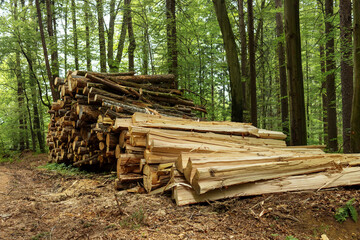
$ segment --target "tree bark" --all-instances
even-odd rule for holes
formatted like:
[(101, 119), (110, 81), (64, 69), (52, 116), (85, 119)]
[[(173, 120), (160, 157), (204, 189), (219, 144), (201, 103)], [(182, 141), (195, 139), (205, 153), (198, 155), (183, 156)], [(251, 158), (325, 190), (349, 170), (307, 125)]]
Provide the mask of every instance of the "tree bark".
[(254, 29), (254, 25), (253, 6), (253, 2), (252, 0), (248, 0), (248, 34), (249, 38), (248, 45), (249, 53), (250, 75), (250, 103), (251, 109), (250, 107), (251, 123), (255, 126), (257, 126), (257, 107), (256, 86), (256, 76), (255, 55), (255, 50)]
[(231, 94), (232, 103), (231, 105), (232, 109), (232, 113), (231, 120), (237, 122), (243, 122), (243, 103), (242, 105), (243, 97), (242, 86), (240, 72), (240, 67), (236, 50), (237, 48), (234, 35), (231, 26), (227, 13), (225, 2), (225, 0), (213, 0), (218, 22), (221, 30), (225, 48), (226, 55), (226, 59), (228, 64), (230, 80), (231, 90)]
[(99, 36), (100, 57), (100, 71), (102, 72), (106, 72), (106, 55), (105, 36), (104, 23), (103, 12), (104, 12), (103, 8), (103, 4), (102, 0), (96, 0), (96, 4), (98, 20)]
[(76, 7), (75, 0), (71, 0), (71, 4), (72, 20), (73, 29), (74, 51), (75, 66), (76, 70), (79, 70), (79, 61), (78, 44), (78, 37), (76, 23), (77, 23), (76, 18)]
[(50, 47), (51, 57), (51, 62), (52, 78), (54, 79), (59, 76), (59, 63), (58, 56), (57, 41), (54, 29), (55, 29), (55, 24), (53, 25), (54, 16), (53, 12), (54, 6), (54, 2), (50, 0), (46, 0), (47, 21), (47, 28), (49, 36), (50, 44), (49, 49)]
[(329, 150), (333, 152), (338, 150), (337, 131), (336, 99), (335, 74), (335, 68), (336, 68), (335, 64), (334, 53), (334, 27), (331, 20), (333, 16), (333, 0), (325, 0), (325, 15), (326, 19), (325, 24), (326, 46), (325, 52), (326, 56), (326, 73), (327, 71), (326, 79), (327, 105), (328, 132), (329, 146)]
[(247, 55), (247, 40), (245, 24), (244, 2), (243, 0), (238, 0), (239, 23), (240, 36), (241, 48), (241, 76), (242, 80), (243, 100), (243, 107), (245, 112), (244, 117), (244, 121), (249, 122), (251, 121), (249, 115), (250, 105), (249, 80), (248, 66)]
[(131, 0), (124, 0), (127, 2), (128, 8), (127, 20), (128, 28), (129, 45), (128, 50), (129, 67), (129, 71), (135, 71), (134, 62), (134, 52), (136, 48), (136, 44), (134, 35), (132, 23), (131, 8)]
[[(24, 120), (24, 115), (23, 110), (24, 102), (24, 98), (23, 81), (21, 69), (21, 63), (20, 52), (16, 50), (16, 64), (15, 73), (17, 81), (17, 94), (18, 110), (19, 116), (18, 114), (19, 120), (19, 133), (18, 137), (20, 150), (21, 151), (25, 150), (25, 141)], [(14, 3), (14, 20), (17, 21), (18, 19), (18, 9), (17, 0), (15, 0)]]
[(353, 48), (354, 70), (354, 88), (352, 105), (351, 124), (351, 136), (350, 134), (351, 142), (351, 152), (360, 152), (360, 123), (359, 125), (360, 119), (360, 0), (353, 0), (353, 12), (354, 26), (353, 33), (354, 39)]
[(92, 71), (91, 59), (90, 40), (90, 25), (89, 20), (90, 16), (88, 11), (89, 7), (89, 3), (88, 0), (85, 0), (84, 3), (85, 24), (85, 38), (86, 50), (85, 48), (86, 56), (86, 61), (87, 71)]
[[(277, 46), (277, 50), (279, 66), (280, 91), (281, 101), (281, 112), (282, 130), (285, 134), (289, 135), (289, 129), (288, 102), (287, 85), (286, 72), (285, 53), (285, 49), (283, 41), (281, 40), (283, 36), (284, 32), (283, 31), (284, 27), (283, 26), (283, 20), (282, 13), (278, 11), (276, 14), (276, 33), (277, 37), (279, 40)], [(275, 1), (276, 7), (277, 9), (281, 9), (282, 5), (282, 1), (281, 0), (277, 0)]]
[(49, 61), (48, 56), (47, 48), (46, 43), (44, 31), (42, 20), (41, 11), (39, 0), (35, 0), (36, 7), (39, 27), (41, 38), (42, 45), (44, 56), (47, 74), (49, 80), (53, 101), (57, 101), (59, 98), (60, 97), (58, 92), (54, 84), (54, 79), (53, 79)]
[(175, 5), (175, 0), (166, 0), (166, 7), (167, 29), (167, 40), (168, 52), (169, 70), (168, 72), (175, 75), (175, 84), (176, 88), (178, 87), (177, 76), (178, 72), (177, 67), (178, 69), (177, 45), (176, 40), (177, 42), (176, 31), (176, 19), (175, 10), (176, 6)]
[(352, 107), (353, 85), (353, 69), (351, 61), (352, 57), (351, 49), (352, 43), (352, 23), (351, 4), (351, 0), (341, 0), (340, 3), (339, 13), (340, 15), (340, 26), (341, 48), (341, 84), (342, 88), (341, 90), (342, 96), (343, 136), (343, 153), (350, 153), (350, 131), (351, 111)]
[(287, 64), (288, 76), (290, 111), (290, 132), (291, 134), (290, 145), (307, 145), (306, 130), (305, 105), (304, 100), (304, 94), (303, 77), (301, 59), (301, 46), (300, 35), (299, 12), (299, 0), (295, 0), (291, 1), (285, 1), (284, 9), (286, 42)]

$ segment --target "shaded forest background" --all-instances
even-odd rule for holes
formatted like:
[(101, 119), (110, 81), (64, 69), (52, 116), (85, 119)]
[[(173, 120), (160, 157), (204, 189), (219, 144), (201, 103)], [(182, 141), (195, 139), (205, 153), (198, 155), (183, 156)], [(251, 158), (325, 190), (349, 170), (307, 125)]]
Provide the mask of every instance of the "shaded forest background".
[[(289, 135), (290, 123), (288, 93), (286, 84), (292, 81), (286, 74), (285, 41), (286, 14), (283, 1), (257, 0), (226, 1), (222, 0), (170, 0), (162, 1), (140, 0), (95, 0), (6, 0), (1, 2), (0, 25), (0, 151), (30, 149), (46, 152), (45, 135), (49, 118), (47, 112), (48, 108), (57, 95), (53, 82), (56, 76), (64, 77), (67, 71), (78, 69), (91, 71), (112, 72), (134, 71), (138, 74), (158, 74), (171, 73), (175, 74), (179, 88), (185, 89), (185, 95), (199, 104), (207, 107), (208, 114), (198, 117), (219, 121), (240, 120), (233, 117), (239, 113), (234, 106), (235, 96), (241, 96), (242, 121), (251, 122), (261, 128), (283, 131)], [(315, 0), (311, 1), (298, 1), (298, 8), (301, 51), (298, 55), (301, 60), (304, 96), (304, 120), (307, 129), (304, 134), (305, 144), (326, 144), (330, 151), (350, 152), (350, 118), (352, 109), (353, 78), (352, 1)], [(233, 35), (235, 42), (231, 52), (238, 58), (239, 77), (235, 79), (228, 77), (232, 70), (225, 42), (225, 35)], [(220, 28), (226, 19), (227, 15), (231, 27), (226, 30)], [(353, 4), (359, 4), (357, 0)]]

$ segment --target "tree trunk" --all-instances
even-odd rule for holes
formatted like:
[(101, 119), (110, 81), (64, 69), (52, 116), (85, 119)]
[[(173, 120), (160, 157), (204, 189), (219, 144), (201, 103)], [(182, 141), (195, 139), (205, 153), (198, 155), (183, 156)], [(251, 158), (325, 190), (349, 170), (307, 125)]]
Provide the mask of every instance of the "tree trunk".
[[(64, 31), (64, 68), (66, 72), (68, 69), (67, 59), (68, 53), (68, 35), (67, 31)], [(65, 3), (65, 8), (64, 13), (65, 11), (64, 24), (64, 28), (67, 29), (68, 29), (68, 0), (66, 0)]]
[[(17, 94), (18, 110), (19, 116), (18, 114), (19, 122), (19, 132), (18, 139), (20, 150), (22, 152), (25, 148), (25, 142), (24, 133), (25, 135), (24, 126), (24, 116), (23, 109), (24, 103), (23, 82), (22, 74), (21, 69), (21, 61), (20, 54), (19, 50), (17, 51), (16, 52), (16, 64), (15, 73), (17, 81)], [(17, 21), (18, 19), (18, 9), (17, 0), (15, 0), (14, 3), (14, 20)]]
[(86, 51), (85, 49), (86, 55), (86, 61), (87, 71), (92, 71), (91, 59), (90, 40), (90, 25), (89, 20), (90, 16), (88, 11), (89, 7), (89, 3), (88, 0), (85, 0), (84, 3), (85, 24), (85, 33)]
[(304, 94), (303, 77), (301, 59), (301, 46), (300, 35), (299, 12), (299, 0), (295, 0), (293, 1), (285, 1), (284, 9), (286, 42), (287, 63), (288, 75), (289, 90), (290, 112), (290, 122), (291, 136), (290, 145), (307, 145), (306, 130), (305, 105), (304, 100)]
[(240, 71), (240, 67), (236, 50), (237, 48), (234, 35), (231, 26), (227, 13), (225, 2), (225, 0), (213, 0), (218, 22), (221, 30), (225, 48), (226, 55), (226, 59), (228, 64), (230, 80), (231, 89), (232, 109), (232, 113), (231, 120), (237, 122), (243, 122), (243, 105), (242, 103), (243, 97), (241, 80)]
[[(279, 40), (277, 46), (277, 50), (279, 66), (280, 91), (281, 101), (281, 113), (282, 131), (287, 135), (289, 135), (289, 130), (288, 101), (287, 86), (285, 58), (285, 49), (284, 44), (282, 40)], [(282, 13), (277, 11), (276, 16), (276, 34), (278, 39), (282, 39), (283, 33), (283, 20)], [(276, 7), (277, 9), (281, 9), (282, 5), (282, 1), (281, 0), (277, 0), (275, 1)]]
[(41, 38), (43, 51), (44, 55), (45, 62), (47, 74), (50, 83), (51, 93), (52, 93), (53, 101), (57, 101), (59, 98), (60, 97), (58, 92), (54, 84), (54, 79), (53, 79), (51, 70), (49, 62), (47, 48), (45, 38), (44, 30), (42, 21), (41, 10), (39, 0), (35, 0), (37, 12), (38, 21)]
[(251, 121), (249, 116), (250, 104), (250, 95), (249, 91), (250, 87), (248, 71), (249, 71), (248, 67), (247, 54), (247, 41), (245, 23), (244, 2), (243, 0), (238, 0), (239, 23), (240, 36), (241, 48), (241, 76), (242, 80), (243, 100), (243, 106), (245, 114), (244, 115), (244, 121), (249, 122)]
[(135, 71), (134, 62), (134, 52), (136, 48), (136, 44), (134, 35), (132, 23), (131, 8), (131, 0), (126, 0), (128, 7), (127, 21), (128, 27), (129, 46), (128, 49), (129, 67), (129, 71)]
[(53, 16), (54, 2), (50, 0), (46, 0), (47, 21), (47, 28), (49, 36), (50, 44), (49, 49), (50, 47), (51, 57), (51, 62), (52, 78), (54, 79), (59, 76), (59, 65), (58, 56), (57, 41), (54, 29), (55, 29), (55, 23), (53, 26), (53, 20), (55, 19)]
[(71, 4), (72, 20), (73, 29), (74, 51), (75, 66), (76, 70), (79, 70), (79, 61), (78, 44), (78, 39), (76, 23), (76, 7), (75, 0), (71, 0)]
[(130, 14), (129, 7), (130, 1), (124, 1), (123, 21), (122, 24), (121, 31), (118, 44), (116, 56), (114, 60), (111, 65), (109, 64), (110, 72), (117, 72), (119, 71), (119, 67), (122, 59), (123, 50), (125, 42), (126, 36), (126, 30), (128, 25), (127, 23), (128, 15)]
[(325, 12), (326, 16), (325, 27), (325, 33), (327, 41), (326, 42), (326, 71), (327, 73), (326, 78), (327, 102), (328, 100), (327, 108), (328, 130), (329, 150), (333, 152), (338, 150), (337, 133), (337, 126), (336, 103), (336, 98), (335, 75), (335, 71), (336, 65), (335, 67), (334, 52), (334, 28), (331, 19), (333, 16), (333, 0), (325, 0)]
[(169, 69), (169, 73), (175, 75), (175, 85), (176, 89), (178, 87), (177, 76), (178, 72), (177, 67), (178, 69), (177, 45), (176, 40), (177, 42), (176, 31), (176, 26), (175, 5), (175, 0), (166, 0), (166, 8), (167, 30), (167, 37), (168, 55)]
[[(324, 144), (328, 146), (329, 142), (328, 141), (327, 114), (327, 100), (326, 87), (326, 83), (325, 79), (321, 78), (321, 87), (322, 107), (322, 113), (323, 119), (322, 117), (323, 125), (323, 130), (324, 140)], [(325, 61), (324, 47), (321, 43), (320, 48), (320, 58), (321, 72), (323, 77), (325, 77), (326, 70)]]
[(351, 51), (352, 41), (352, 25), (351, 4), (351, 0), (341, 0), (340, 3), (339, 14), (340, 12), (340, 26), (341, 48), (341, 71), (342, 99), (343, 133), (343, 153), (350, 153), (350, 125), (352, 104), (353, 88), (353, 69), (351, 61), (352, 57)]
[(98, 20), (99, 36), (100, 57), (100, 71), (102, 72), (106, 72), (106, 55), (105, 36), (104, 23), (103, 12), (104, 12), (103, 8), (103, 4), (102, 0), (96, 0), (96, 4)]
[(249, 40), (248, 44), (249, 54), (250, 76), (250, 104), (251, 108), (250, 109), (251, 123), (255, 126), (257, 126), (257, 107), (256, 86), (256, 73), (255, 58), (254, 25), (253, 6), (253, 2), (252, 0), (248, 0), (248, 32)]
[(354, 86), (353, 101), (351, 119), (351, 151), (358, 153), (360, 152), (360, 123), (359, 125), (360, 119), (360, 0), (353, 0), (353, 11), (354, 27), (353, 31), (354, 39), (353, 47), (354, 65)]

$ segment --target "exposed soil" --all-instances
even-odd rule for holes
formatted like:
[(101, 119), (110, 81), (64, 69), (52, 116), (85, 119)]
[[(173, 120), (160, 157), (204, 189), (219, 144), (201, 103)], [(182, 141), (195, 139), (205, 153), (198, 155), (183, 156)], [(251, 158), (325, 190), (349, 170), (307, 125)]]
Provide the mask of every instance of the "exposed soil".
[[(22, 154), (20, 162), (0, 164), (0, 239), (169, 239), (288, 239), (292, 236), (298, 239), (321, 239), (321, 235), (325, 234), (330, 239), (360, 239), (360, 225), (349, 219), (342, 223), (338, 223), (334, 218), (334, 214), (337, 208), (343, 206), (346, 201), (354, 197), (360, 202), (360, 190), (356, 188), (343, 188), (314, 192), (300, 192), (268, 195), (253, 197), (241, 198), (183, 207), (177, 207), (168, 195), (150, 196), (143, 194), (137, 194), (113, 190), (113, 180), (107, 176), (95, 173), (90, 176), (65, 176), (51, 171), (38, 169), (37, 166), (45, 164), (47, 160), (46, 154), (36, 155), (28, 152)], [(357, 201), (354, 206), (359, 210), (359, 205)]]

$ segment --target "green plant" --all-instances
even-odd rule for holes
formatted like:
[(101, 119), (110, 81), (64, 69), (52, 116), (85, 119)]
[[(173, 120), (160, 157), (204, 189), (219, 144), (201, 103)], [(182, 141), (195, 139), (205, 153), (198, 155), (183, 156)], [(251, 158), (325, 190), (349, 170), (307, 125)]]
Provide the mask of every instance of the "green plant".
[(119, 223), (121, 227), (136, 229), (145, 224), (145, 217), (144, 212), (142, 208), (139, 209), (120, 221)]
[(38, 234), (31, 238), (31, 240), (39, 240), (45, 238), (47, 238), (48, 235), (49, 237), (50, 233), (48, 232), (42, 232)]
[(295, 237), (291, 236), (288, 236), (284, 239), (287, 240), (299, 240)]
[(355, 223), (358, 219), (358, 215), (357, 211), (353, 205), (355, 201), (355, 198), (353, 198), (346, 202), (346, 204), (338, 209), (337, 210), (334, 217), (335, 217), (336, 221), (340, 222), (341, 223), (345, 221), (348, 217), (351, 217)]
[(57, 173), (68, 176), (83, 175), (88, 175), (89, 173), (85, 171), (82, 171), (77, 168), (70, 165), (67, 165), (63, 163), (60, 164), (56, 163), (47, 163), (47, 164), (39, 166), (38, 168), (57, 172)]

